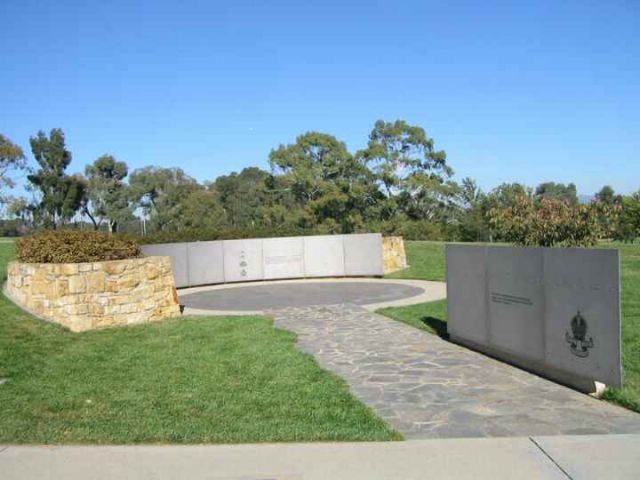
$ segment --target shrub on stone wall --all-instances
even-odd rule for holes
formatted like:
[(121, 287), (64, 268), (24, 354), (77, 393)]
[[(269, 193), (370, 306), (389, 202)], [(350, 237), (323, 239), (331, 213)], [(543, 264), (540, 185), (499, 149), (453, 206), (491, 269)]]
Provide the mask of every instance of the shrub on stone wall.
[(17, 257), (19, 261), (27, 263), (75, 263), (117, 260), (141, 257), (142, 253), (137, 242), (127, 237), (89, 230), (47, 230), (16, 240)]

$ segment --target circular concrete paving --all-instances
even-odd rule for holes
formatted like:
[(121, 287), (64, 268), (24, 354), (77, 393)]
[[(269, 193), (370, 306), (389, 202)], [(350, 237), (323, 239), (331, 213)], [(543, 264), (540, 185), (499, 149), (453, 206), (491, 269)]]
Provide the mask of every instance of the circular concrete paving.
[(429, 282), (393, 280), (342, 280), (303, 280), (276, 282), (266, 282), (226, 285), (185, 289), (180, 292), (180, 301), (190, 313), (219, 312), (258, 312), (293, 307), (301, 307), (315, 305), (327, 305), (347, 303), (363, 306), (372, 306), (378, 307), (403, 303), (418, 303), (435, 294)]

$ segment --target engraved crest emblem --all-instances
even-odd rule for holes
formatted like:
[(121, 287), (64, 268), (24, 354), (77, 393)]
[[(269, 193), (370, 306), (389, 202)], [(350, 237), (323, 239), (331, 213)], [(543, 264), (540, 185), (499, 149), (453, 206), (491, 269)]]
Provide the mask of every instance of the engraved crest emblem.
[(575, 316), (571, 320), (570, 325), (571, 333), (567, 330), (565, 334), (565, 339), (572, 353), (577, 356), (583, 358), (589, 356), (589, 349), (594, 347), (594, 342), (592, 337), (588, 336), (588, 323), (578, 310)]

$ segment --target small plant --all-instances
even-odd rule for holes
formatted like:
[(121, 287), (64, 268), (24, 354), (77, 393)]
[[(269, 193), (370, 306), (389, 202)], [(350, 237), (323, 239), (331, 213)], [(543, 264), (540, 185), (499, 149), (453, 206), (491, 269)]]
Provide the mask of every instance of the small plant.
[(140, 257), (142, 253), (137, 242), (129, 238), (117, 235), (113, 235), (103, 232), (84, 230), (46, 230), (27, 237), (22, 238), (16, 241), (17, 258), (22, 262), (31, 263), (76, 263), (115, 260)]

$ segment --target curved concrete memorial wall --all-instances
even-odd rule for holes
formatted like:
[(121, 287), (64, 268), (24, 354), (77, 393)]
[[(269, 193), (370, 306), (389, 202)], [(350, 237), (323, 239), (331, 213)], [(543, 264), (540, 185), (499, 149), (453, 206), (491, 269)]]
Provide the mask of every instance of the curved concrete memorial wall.
[(146, 255), (162, 255), (171, 257), (176, 286), (180, 288), (200, 285), (263, 280), (296, 278), (361, 276), (383, 276), (383, 251), (381, 233), (366, 234), (332, 235), (254, 239), (245, 239), (145, 245), (142, 249)]
[(617, 250), (567, 248), (530, 248), (454, 245), (446, 245), (448, 319), (447, 330), (453, 340), (584, 391), (593, 391), (595, 381), (618, 387), (622, 384), (621, 361), (619, 256)]

